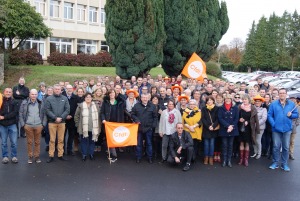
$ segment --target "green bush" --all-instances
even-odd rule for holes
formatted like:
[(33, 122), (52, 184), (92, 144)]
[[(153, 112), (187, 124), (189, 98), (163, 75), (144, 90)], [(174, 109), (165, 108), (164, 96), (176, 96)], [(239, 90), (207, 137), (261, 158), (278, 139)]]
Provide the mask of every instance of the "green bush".
[(34, 65), (43, 64), (43, 60), (42, 57), (38, 51), (34, 49), (28, 49), (26, 50), (16, 50), (9, 54), (9, 61), (8, 59), (9, 64), (14, 65)]
[(222, 74), (220, 67), (214, 62), (210, 61), (206, 63), (206, 73), (213, 76), (220, 78), (221, 78)]

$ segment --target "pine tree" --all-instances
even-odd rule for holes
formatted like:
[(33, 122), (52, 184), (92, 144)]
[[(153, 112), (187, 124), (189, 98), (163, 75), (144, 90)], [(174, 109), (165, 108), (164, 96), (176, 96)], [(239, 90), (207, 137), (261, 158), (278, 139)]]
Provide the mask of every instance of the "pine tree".
[(288, 44), (288, 48), (289, 54), (291, 58), (291, 70), (293, 70), (295, 61), (296, 61), (296, 58), (299, 57), (300, 53), (300, 17), (297, 12), (296, 10), (291, 17), (291, 22), (289, 27), (288, 38), (287, 36)]
[(252, 26), (248, 35), (247, 40), (246, 38), (245, 52), (243, 58), (242, 65), (252, 69), (252, 70), (256, 68), (256, 49), (255, 45), (256, 45), (254, 37), (255, 37), (256, 30), (256, 26), (255, 21), (253, 21)]
[(163, 58), (163, 45), (165, 41), (165, 33), (163, 23), (164, 23), (163, 4), (163, 0), (107, 0), (105, 8), (107, 18), (106, 25), (106, 31), (105, 35), (107, 42), (110, 47), (110, 53), (112, 54), (113, 62), (116, 67), (116, 74), (123, 78), (129, 78), (132, 76), (141, 76), (149, 72), (151, 68), (155, 67), (161, 63)]

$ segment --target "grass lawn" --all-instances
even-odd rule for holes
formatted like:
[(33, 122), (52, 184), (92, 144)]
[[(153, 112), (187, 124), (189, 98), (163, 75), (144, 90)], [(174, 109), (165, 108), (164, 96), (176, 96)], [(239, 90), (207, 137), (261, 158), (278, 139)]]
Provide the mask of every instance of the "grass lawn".
[[(73, 67), (67, 66), (47, 66), (42, 65), (38, 66), (11, 66), (5, 69), (5, 81), (1, 88), (10, 87), (14, 86), (18, 81), (18, 77), (24, 76), (26, 80), (26, 84), (29, 88), (33, 88), (37, 87), (40, 82), (44, 81), (46, 84), (51, 85), (60, 81), (70, 81), (70, 83), (76, 80), (80, 80), (94, 78), (98, 76), (112, 76), (112, 77), (116, 76), (115, 71), (115, 67), (81, 67), (71, 66)], [(159, 74), (166, 75), (161, 67), (156, 67), (151, 70), (150, 73), (154, 78)], [(211, 79), (215, 79), (215, 77), (209, 75), (208, 77)]]

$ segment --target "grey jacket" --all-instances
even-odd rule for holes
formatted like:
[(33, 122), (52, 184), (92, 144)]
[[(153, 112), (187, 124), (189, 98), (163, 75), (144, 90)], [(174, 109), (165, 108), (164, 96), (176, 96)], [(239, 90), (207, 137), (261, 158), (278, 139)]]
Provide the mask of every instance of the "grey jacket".
[[(22, 128), (25, 124), (27, 120), (28, 114), (28, 108), (30, 101), (30, 99), (28, 98), (24, 100), (23, 100), (20, 106), (19, 113), (19, 121)], [(41, 120), (43, 126), (46, 126), (47, 122), (47, 119), (44, 108), (44, 103), (38, 100), (37, 101), (39, 105), (39, 116)]]
[[(292, 120), (292, 124), (293, 128), (292, 126), (293, 130), (292, 128), (292, 133), (296, 134), (298, 132), (296, 131), (298, 126), (299, 126), (300, 122), (300, 116), (297, 118)], [(300, 114), (300, 106), (297, 106), (298, 114)]]
[(45, 101), (45, 106), (46, 114), (48, 118), (48, 122), (50, 123), (54, 123), (57, 117), (58, 118), (62, 118), (62, 124), (66, 119), (67, 115), (69, 115), (70, 111), (70, 106), (67, 97), (66, 97), (62, 95), (52, 95), (48, 97), (47, 97)]
[(257, 114), (259, 122), (259, 128), (260, 130), (264, 130), (266, 128), (267, 112), (266, 108), (260, 107), (255, 107), (257, 111)]

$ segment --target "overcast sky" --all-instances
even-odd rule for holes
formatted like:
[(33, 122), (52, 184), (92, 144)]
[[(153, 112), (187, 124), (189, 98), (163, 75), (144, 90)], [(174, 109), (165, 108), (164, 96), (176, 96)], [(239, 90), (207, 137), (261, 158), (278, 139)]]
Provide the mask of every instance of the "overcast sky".
[(228, 44), (229, 46), (230, 41), (234, 38), (240, 38), (245, 42), (253, 21), (254, 19), (257, 24), (258, 21), (263, 15), (268, 18), (274, 11), (277, 16), (281, 16), (286, 9), (289, 13), (293, 13), (296, 9), (299, 15), (300, 11), (300, 0), (225, 0), (227, 6), (228, 14), (230, 22), (229, 28), (226, 34), (221, 38), (220, 44)]

